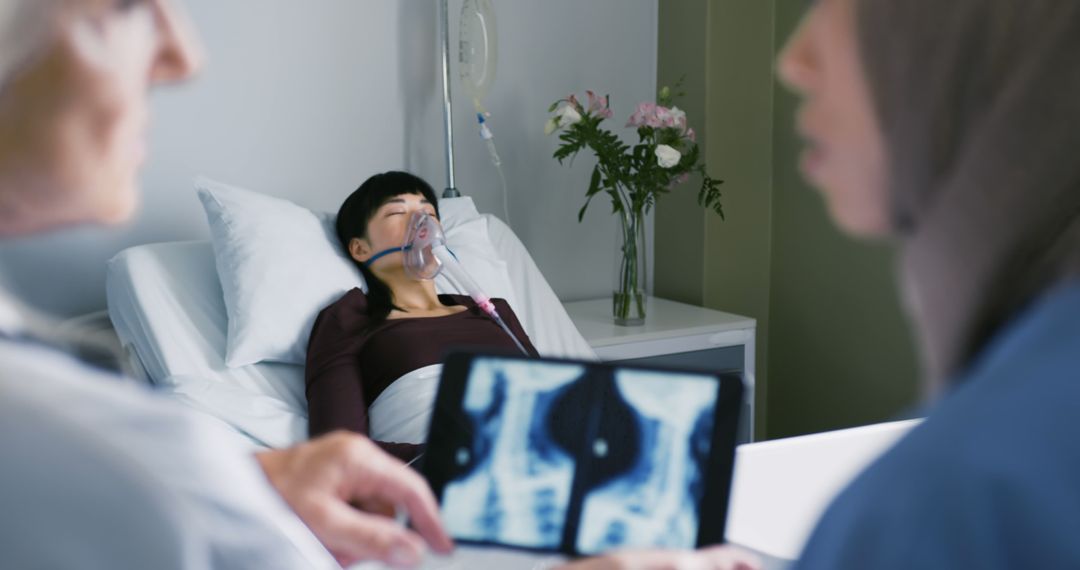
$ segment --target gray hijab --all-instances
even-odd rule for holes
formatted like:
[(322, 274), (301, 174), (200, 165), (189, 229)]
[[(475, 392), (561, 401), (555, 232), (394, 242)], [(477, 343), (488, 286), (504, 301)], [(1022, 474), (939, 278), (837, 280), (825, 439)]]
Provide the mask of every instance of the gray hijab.
[(856, 0), (862, 58), (888, 148), (893, 219), (901, 242), (901, 285), (919, 340), (925, 370), (932, 387), (940, 388), (963, 372), (989, 341), (1027, 306), (1065, 280), (1080, 274), (1080, 0)]

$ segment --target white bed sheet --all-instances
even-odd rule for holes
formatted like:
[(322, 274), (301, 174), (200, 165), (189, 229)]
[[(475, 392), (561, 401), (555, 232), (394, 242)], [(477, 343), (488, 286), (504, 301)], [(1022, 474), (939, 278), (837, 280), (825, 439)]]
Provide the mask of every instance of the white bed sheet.
[(107, 273), (107, 294), (110, 317), (126, 350), (137, 358), (150, 381), (174, 398), (225, 421), (245, 435), (258, 447), (284, 447), (306, 438), (306, 412), (302, 366), (268, 363), (229, 369), (224, 362), (227, 321), (220, 284), (217, 278), (211, 244), (207, 241), (152, 244), (125, 250), (109, 262)]
[[(124, 347), (145, 371), (147, 379), (175, 399), (229, 423), (258, 447), (281, 448), (306, 439), (307, 423), (302, 366), (264, 363), (230, 369), (224, 363), (227, 321), (220, 282), (217, 278), (210, 241), (194, 242), (174, 242), (139, 246), (123, 251), (108, 263), (107, 292), (110, 318)], [(505, 262), (520, 306), (515, 308), (525, 330), (542, 355), (595, 359), (595, 354), (575, 327), (522, 243), (503, 222), (486, 214), (492, 242)]]

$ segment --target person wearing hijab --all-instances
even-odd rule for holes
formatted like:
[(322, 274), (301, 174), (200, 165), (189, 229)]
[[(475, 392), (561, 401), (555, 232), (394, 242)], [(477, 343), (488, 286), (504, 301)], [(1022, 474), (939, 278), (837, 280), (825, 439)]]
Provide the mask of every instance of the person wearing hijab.
[(834, 502), (813, 534), (797, 567), (803, 569), (1080, 568), (1080, 447), (1075, 443), (1080, 427), (1080, 138), (1080, 1), (1063, 0), (817, 0), (780, 59), (781, 78), (804, 97), (798, 127), (809, 143), (801, 168), (825, 196), (834, 220), (854, 235), (895, 239), (900, 248), (900, 284), (921, 352), (928, 393), (936, 396), (926, 420), (856, 479)]
[[(159, 569), (336, 567), (360, 559), (379, 559), (399, 566), (419, 562), (426, 543), (443, 552), (453, 547), (440, 526), (435, 500), (421, 477), (362, 437), (337, 432), (292, 448), (252, 455), (214, 420), (160, 398), (104, 369), (103, 346), (75, 351), (79, 338), (58, 339), (45, 319), (0, 290), (0, 568), (154, 568)], [(32, 236), (78, 224), (117, 224), (130, 219), (137, 203), (137, 171), (144, 157), (149, 88), (189, 78), (199, 65), (191, 34), (169, 0), (5, 0), (0, 3), (0, 239)], [(384, 515), (396, 507), (411, 516), (414, 532)]]
[[(778, 61), (781, 80), (804, 97), (797, 128), (808, 144), (800, 165), (805, 177), (824, 194), (833, 221), (855, 237), (893, 240), (899, 244), (901, 289), (920, 349), (927, 395), (933, 399), (927, 418), (843, 491), (823, 516), (795, 567), (800, 570), (890, 570), (1080, 568), (1080, 444), (1080, 214), (1080, 2), (1071, 0), (815, 0)], [(573, 570), (637, 569), (640, 558), (617, 556), (581, 562)], [(680, 568), (688, 553), (650, 552), (648, 561)], [(700, 568), (731, 567), (733, 551), (713, 549), (725, 559)]]

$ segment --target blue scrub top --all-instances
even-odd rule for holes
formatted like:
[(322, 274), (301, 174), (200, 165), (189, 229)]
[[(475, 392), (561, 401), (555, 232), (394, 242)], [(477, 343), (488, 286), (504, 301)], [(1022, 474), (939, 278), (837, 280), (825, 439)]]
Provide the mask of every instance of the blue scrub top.
[(817, 569), (932, 570), (937, 569), (1080, 568), (1080, 284), (1074, 284), (1044, 297), (993, 341), (951, 393), (930, 410), (929, 418), (860, 476), (833, 503), (814, 532), (796, 568), (804, 570)]

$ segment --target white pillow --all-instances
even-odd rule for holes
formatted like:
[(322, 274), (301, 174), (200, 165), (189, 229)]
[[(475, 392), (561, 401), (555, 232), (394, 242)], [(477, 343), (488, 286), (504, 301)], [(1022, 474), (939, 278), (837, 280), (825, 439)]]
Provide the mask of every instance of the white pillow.
[[(336, 237), (333, 215), (316, 213), (288, 201), (201, 178), (195, 182), (199, 197), (207, 214), (228, 319), (226, 365), (234, 367), (265, 361), (304, 364), (308, 339), (317, 313), (354, 287), (365, 288), (362, 277), (352, 261), (344, 256)], [(512, 306), (516, 304), (504, 260), (500, 259), (488, 237), (486, 220), (478, 214), (470, 198), (441, 200), (439, 206), (448, 244), (477, 282), (492, 296), (506, 298)], [(440, 292), (458, 292), (440, 276), (435, 285)]]

